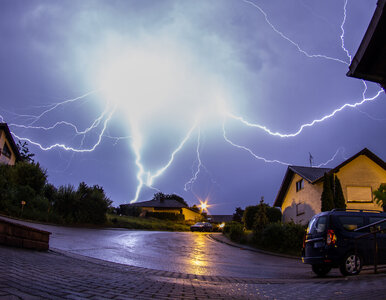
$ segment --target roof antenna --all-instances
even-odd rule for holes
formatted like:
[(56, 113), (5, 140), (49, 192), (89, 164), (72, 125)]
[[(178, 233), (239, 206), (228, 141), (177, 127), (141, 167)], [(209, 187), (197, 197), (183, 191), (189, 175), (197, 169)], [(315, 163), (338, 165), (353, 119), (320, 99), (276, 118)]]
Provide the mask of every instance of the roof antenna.
[(313, 165), (313, 157), (311, 153), (309, 151), (309, 157), (310, 167), (314, 166)]

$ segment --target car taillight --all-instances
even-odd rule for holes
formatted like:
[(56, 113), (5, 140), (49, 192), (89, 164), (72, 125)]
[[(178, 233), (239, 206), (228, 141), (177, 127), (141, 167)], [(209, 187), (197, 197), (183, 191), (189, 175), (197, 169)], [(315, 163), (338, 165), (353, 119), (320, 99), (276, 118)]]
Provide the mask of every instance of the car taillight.
[(307, 235), (306, 233), (303, 237), (303, 250), (305, 247), (306, 241), (306, 237)]
[(334, 231), (330, 229), (330, 230), (327, 231), (326, 242), (327, 245), (334, 245), (336, 242), (336, 238), (337, 240), (335, 233), (334, 235)]

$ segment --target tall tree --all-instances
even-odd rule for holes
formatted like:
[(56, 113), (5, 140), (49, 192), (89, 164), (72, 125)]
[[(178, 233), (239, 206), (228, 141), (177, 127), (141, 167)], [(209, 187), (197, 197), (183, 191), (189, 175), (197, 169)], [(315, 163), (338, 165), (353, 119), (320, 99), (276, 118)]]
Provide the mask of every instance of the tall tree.
[(334, 207), (334, 198), (333, 189), (331, 185), (331, 175), (327, 173), (324, 174), (323, 185), (323, 191), (321, 197), (321, 211), (328, 211), (333, 209)]
[(243, 218), (244, 210), (240, 208), (242, 207), (237, 207), (235, 210), (235, 214), (234, 212), (232, 220), (237, 222), (241, 222), (242, 220), (242, 216)]
[(21, 161), (25, 162), (34, 163), (34, 159), (32, 158), (36, 155), (32, 153), (31, 153), (28, 147), (28, 146), (27, 142), (24, 141), (23, 143), (19, 140), (17, 144), (17, 147), (19, 151), (21, 159)]
[(269, 220), (267, 216), (267, 206), (264, 202), (263, 198), (262, 198), (259, 205), (257, 207), (257, 211), (255, 215), (253, 227), (254, 232), (262, 232), (266, 226), (269, 222)]
[(334, 184), (334, 202), (335, 208), (345, 209), (346, 208), (346, 204), (343, 193), (340, 181), (338, 177), (336, 176), (335, 175)]

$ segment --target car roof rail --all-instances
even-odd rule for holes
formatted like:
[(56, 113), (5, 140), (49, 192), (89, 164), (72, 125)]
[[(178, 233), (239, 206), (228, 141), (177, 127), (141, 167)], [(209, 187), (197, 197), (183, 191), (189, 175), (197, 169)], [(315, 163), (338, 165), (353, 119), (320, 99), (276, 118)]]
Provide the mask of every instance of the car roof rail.
[(331, 212), (338, 211), (347, 211), (364, 212), (372, 212), (381, 213), (384, 211), (369, 209), (362, 209), (346, 208), (335, 208), (331, 210)]

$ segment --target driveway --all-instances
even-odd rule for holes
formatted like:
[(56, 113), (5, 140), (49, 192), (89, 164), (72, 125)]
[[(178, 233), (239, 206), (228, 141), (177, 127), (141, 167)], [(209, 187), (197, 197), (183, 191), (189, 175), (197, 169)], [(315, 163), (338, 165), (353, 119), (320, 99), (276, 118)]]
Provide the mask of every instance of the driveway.
[(309, 266), (303, 265), (300, 260), (262, 254), (245, 250), (220, 243), (211, 238), (209, 233), (193, 232), (173, 232), (139, 231), (120, 229), (92, 229), (76, 228), (21, 222), (26, 225), (51, 232), (50, 243), (50, 249), (58, 249), (77, 254), (123, 264), (172, 272), (180, 272), (190, 274), (214, 276), (225, 276), (249, 278), (270, 278), (283, 279), (288, 278), (295, 279), (315, 277)]

